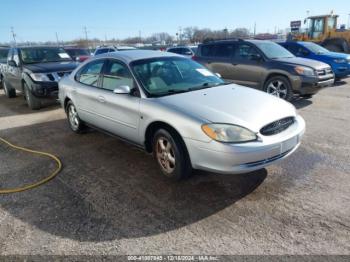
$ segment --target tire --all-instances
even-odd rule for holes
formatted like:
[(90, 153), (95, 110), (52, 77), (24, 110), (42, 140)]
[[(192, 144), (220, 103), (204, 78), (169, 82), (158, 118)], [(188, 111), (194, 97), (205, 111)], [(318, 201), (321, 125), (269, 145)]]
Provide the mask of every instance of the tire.
[(41, 104), (40, 100), (33, 95), (29, 89), (28, 85), (25, 83), (24, 82), (23, 89), (24, 93), (24, 97), (26, 101), (29, 108), (33, 110), (39, 110), (41, 108)]
[(192, 168), (186, 147), (181, 137), (174, 132), (164, 129), (160, 129), (156, 131), (153, 140), (153, 155), (162, 173), (168, 178), (175, 180), (179, 180), (187, 178), (191, 176), (192, 172)]
[(276, 96), (285, 100), (290, 101), (293, 97), (293, 93), (290, 82), (289, 81), (286, 77), (282, 76), (275, 76), (270, 78), (266, 81), (266, 82), (264, 86), (264, 91), (269, 94)]
[(301, 95), (299, 96), (305, 99), (310, 99), (314, 96), (311, 94), (307, 94), (303, 95)]
[(344, 51), (342, 47), (338, 45), (332, 44), (328, 44), (330, 45), (327, 45), (324, 47), (330, 51), (334, 52), (338, 52), (343, 53)]
[(4, 77), (0, 76), (0, 89), (3, 89), (3, 78)]
[(16, 90), (10, 87), (6, 84), (5, 80), (2, 81), (5, 94), (8, 98), (15, 98), (16, 96)]
[(72, 102), (73, 101), (68, 101), (67, 105), (66, 106), (66, 112), (68, 120), (69, 125), (72, 131), (79, 134), (84, 132), (85, 128), (85, 124), (84, 123), (79, 117), (75, 106)]

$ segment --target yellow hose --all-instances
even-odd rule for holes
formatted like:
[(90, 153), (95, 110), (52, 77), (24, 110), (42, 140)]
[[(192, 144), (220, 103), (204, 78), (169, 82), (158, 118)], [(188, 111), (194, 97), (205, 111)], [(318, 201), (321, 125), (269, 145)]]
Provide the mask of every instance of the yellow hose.
[(6, 194), (22, 192), (28, 190), (35, 188), (42, 185), (46, 183), (52, 179), (60, 173), (62, 169), (62, 164), (58, 157), (55, 156), (51, 154), (44, 152), (37, 151), (18, 146), (14, 145), (8, 141), (0, 137), (0, 141), (15, 149), (19, 150), (33, 154), (45, 156), (54, 160), (57, 164), (57, 169), (49, 176), (35, 183), (16, 188), (2, 189), (0, 187), (0, 194)]

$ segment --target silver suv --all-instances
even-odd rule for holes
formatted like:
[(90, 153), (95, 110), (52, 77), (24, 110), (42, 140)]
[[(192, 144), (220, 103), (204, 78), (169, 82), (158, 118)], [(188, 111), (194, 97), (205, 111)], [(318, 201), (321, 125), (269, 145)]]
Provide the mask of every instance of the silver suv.
[(77, 133), (81, 133), (86, 125), (97, 127), (143, 148), (148, 152), (153, 154), (163, 174), (174, 179), (184, 178), (191, 174), (191, 169), (200, 169), (225, 174), (245, 173), (265, 167), (292, 154), (299, 146), (305, 127), (304, 121), (291, 104), (283, 100), (259, 91), (227, 83), (198, 63), (179, 55), (164, 52), (136, 50), (136, 51), (115, 52), (98, 56), (84, 63), (69, 76), (59, 82), (59, 99), (67, 114), (71, 129)]

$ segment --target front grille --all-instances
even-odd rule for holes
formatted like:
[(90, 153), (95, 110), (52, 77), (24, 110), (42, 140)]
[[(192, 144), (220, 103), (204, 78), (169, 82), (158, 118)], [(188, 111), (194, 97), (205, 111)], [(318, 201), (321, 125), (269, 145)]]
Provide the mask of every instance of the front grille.
[(334, 74), (333, 73), (331, 68), (325, 68), (323, 69), (319, 69), (316, 71), (318, 76), (325, 76), (330, 74)]
[(287, 117), (269, 124), (263, 127), (260, 131), (261, 134), (265, 136), (271, 136), (282, 132), (287, 129), (295, 122), (295, 118), (293, 117)]
[(63, 72), (58, 72), (48, 73), (47, 75), (51, 82), (52, 81), (58, 82), (62, 77), (67, 76), (72, 72), (70, 71), (67, 71)]

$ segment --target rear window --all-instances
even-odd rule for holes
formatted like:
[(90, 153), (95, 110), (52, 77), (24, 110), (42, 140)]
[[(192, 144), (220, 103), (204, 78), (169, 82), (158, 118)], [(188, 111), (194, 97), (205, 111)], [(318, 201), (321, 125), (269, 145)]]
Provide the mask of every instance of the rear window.
[(110, 52), (113, 52), (115, 50), (108, 48), (100, 48), (102, 49), (98, 49), (95, 54), (96, 55), (102, 54)]

